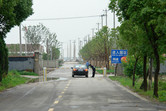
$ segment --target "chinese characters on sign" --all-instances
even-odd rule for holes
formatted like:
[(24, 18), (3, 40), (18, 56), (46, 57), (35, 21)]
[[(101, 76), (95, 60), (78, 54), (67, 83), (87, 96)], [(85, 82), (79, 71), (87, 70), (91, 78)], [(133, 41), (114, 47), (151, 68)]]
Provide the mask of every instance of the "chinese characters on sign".
[(125, 56), (127, 56), (128, 52), (127, 50), (111, 50), (111, 63), (121, 63), (121, 58)]

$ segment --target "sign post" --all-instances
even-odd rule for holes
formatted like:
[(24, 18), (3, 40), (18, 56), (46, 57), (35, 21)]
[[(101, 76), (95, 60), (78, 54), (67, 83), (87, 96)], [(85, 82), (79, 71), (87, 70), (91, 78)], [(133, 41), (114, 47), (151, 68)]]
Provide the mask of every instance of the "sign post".
[[(114, 63), (115, 64), (122, 63), (121, 60), (121, 58), (127, 56), (128, 54), (128, 50), (111, 50), (111, 63), (113, 64)], [(116, 65), (115, 67), (115, 72), (114, 70), (116, 76)]]

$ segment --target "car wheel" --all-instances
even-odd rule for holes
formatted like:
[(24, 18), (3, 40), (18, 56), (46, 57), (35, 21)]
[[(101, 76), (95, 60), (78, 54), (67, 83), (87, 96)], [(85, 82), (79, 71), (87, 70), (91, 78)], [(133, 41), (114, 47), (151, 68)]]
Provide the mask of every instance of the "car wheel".
[(74, 77), (74, 75), (71, 76)]
[(88, 78), (88, 75), (85, 76)]

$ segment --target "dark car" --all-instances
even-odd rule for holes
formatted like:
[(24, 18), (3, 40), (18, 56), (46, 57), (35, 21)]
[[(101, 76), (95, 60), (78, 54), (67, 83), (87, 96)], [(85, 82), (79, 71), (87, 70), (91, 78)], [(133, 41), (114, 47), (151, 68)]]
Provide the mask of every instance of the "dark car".
[(86, 75), (84, 76), (88, 77), (88, 70), (86, 65), (85, 65), (78, 64), (78, 65), (73, 66), (75, 67), (71, 67), (72, 71), (72, 77), (74, 77), (74, 75)]

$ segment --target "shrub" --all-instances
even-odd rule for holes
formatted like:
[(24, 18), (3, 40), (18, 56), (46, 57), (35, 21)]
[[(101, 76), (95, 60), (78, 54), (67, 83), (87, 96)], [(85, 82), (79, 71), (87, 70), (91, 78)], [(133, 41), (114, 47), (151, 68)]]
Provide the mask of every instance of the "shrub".
[[(135, 63), (135, 58), (133, 57), (127, 57), (127, 62), (124, 62), (122, 63), (124, 68), (124, 74), (129, 77), (131, 77), (133, 75), (133, 71)], [(135, 74), (140, 77), (143, 75), (143, 63), (139, 61), (137, 63)]]

